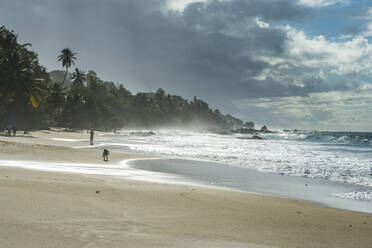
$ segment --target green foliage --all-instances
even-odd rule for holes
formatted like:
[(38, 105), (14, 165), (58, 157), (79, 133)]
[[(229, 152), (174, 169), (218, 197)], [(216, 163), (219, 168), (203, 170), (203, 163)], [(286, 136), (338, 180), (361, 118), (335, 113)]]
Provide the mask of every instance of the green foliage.
[(0, 99), (4, 115), (2, 119), (8, 121), (15, 121), (23, 119), (32, 112), (33, 113), (38, 112), (32, 108), (38, 108), (41, 103), (45, 101), (47, 94), (47, 86), (50, 81), (49, 76), (44, 67), (39, 65), (36, 53), (28, 50), (27, 48), (31, 44), (19, 44), (17, 40), (17, 35), (12, 31), (7, 30), (5, 27), (0, 27)]
[(146, 93), (142, 92), (133, 95), (121, 84), (115, 84), (111, 82), (106, 82), (100, 79), (95, 72), (89, 71), (86, 77), (86, 86), (83, 81), (78, 80), (79, 71), (75, 71), (74, 82), (71, 87), (67, 88), (65, 95), (65, 102), (60, 101), (59, 94), (50, 94), (50, 103), (53, 103), (54, 109), (59, 109), (55, 106), (55, 102), (59, 102), (58, 106), (62, 106), (60, 117), (52, 121), (57, 125), (73, 128), (92, 128), (104, 130), (111, 130), (124, 127), (139, 128), (154, 128), (166, 126), (177, 127), (187, 127), (192, 128), (196, 126), (200, 128), (218, 130), (232, 128), (243, 124), (240, 120), (228, 115), (224, 115), (218, 110), (212, 110), (207, 103), (195, 97), (192, 101), (188, 101), (179, 96), (166, 94), (163, 89), (159, 89), (155, 92)]
[(124, 127), (137, 128), (154, 128), (166, 126), (211, 129), (215, 130), (228, 129), (242, 126), (242, 121), (229, 115), (224, 115), (218, 110), (212, 110), (207, 103), (196, 97), (191, 101), (186, 100), (179, 96), (167, 94), (163, 89), (159, 89), (155, 92), (145, 93), (141, 92), (134, 95), (121, 84), (117, 84), (101, 80), (94, 71), (90, 71), (86, 74), (76, 68), (72, 75), (72, 84), (64, 85), (68, 68), (75, 64), (76, 54), (67, 48), (62, 50), (58, 59), (66, 69), (62, 83), (59, 82), (64, 72), (58, 71), (53, 71), (50, 78), (44, 67), (38, 65), (37, 54), (26, 49), (29, 44), (22, 45), (17, 42), (17, 36), (3, 27), (0, 30), (0, 119), (1, 125), (5, 125), (5, 121), (17, 121), (18, 127), (37, 128), (52, 126), (75, 128), (92, 128), (104, 130), (113, 130)]
[(77, 88), (82, 87), (86, 79), (86, 77), (85, 73), (81, 71), (77, 68), (76, 68), (72, 75), (73, 83), (73, 87)]

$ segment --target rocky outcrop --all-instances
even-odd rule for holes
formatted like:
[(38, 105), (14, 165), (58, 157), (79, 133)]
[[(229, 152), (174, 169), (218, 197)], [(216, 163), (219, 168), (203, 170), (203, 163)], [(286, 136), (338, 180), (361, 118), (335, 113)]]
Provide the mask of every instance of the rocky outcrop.
[(263, 138), (259, 136), (255, 135), (253, 136), (249, 139), (262, 140), (263, 140)]
[(240, 128), (238, 129), (232, 130), (231, 132), (235, 133), (248, 134), (252, 134), (257, 133), (260, 131), (258, 130), (257, 130), (249, 128)]
[(265, 139), (257, 135), (253, 135), (252, 137), (238, 137), (238, 139), (251, 139), (258, 140), (262, 140)]
[(129, 134), (132, 136), (139, 136), (144, 137), (149, 136), (156, 135), (155, 132), (151, 131), (147, 132), (139, 131), (133, 131)]
[(270, 131), (265, 124), (263, 127), (262, 125), (262, 128), (260, 130), (261, 133), (276, 133), (274, 131)]
[(245, 127), (237, 129), (230, 131), (233, 133), (250, 134), (254, 134), (256, 135), (260, 133), (275, 133), (275, 132), (268, 129), (266, 125), (265, 125), (259, 130), (251, 128), (245, 128)]

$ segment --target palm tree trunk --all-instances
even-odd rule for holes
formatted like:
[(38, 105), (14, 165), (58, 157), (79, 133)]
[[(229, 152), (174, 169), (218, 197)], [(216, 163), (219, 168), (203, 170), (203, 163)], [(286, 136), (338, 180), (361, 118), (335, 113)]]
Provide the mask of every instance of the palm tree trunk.
[(67, 75), (68, 69), (67, 67), (66, 69), (63, 81), (62, 82), (61, 86), (63, 86)]

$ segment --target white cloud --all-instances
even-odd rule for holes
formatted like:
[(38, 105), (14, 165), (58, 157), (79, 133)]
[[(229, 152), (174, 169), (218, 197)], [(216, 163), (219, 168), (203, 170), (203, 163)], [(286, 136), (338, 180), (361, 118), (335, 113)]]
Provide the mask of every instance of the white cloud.
[(323, 7), (331, 5), (338, 3), (343, 3), (345, 4), (350, 2), (347, 0), (299, 0), (299, 2), (300, 4), (312, 7)]
[(286, 52), (284, 57), (279, 57), (275, 58), (262, 56), (257, 58), (273, 65), (285, 63), (289, 63), (295, 66), (303, 66), (313, 68), (327, 68), (332, 70), (332, 72), (342, 75), (353, 73), (359, 73), (372, 74), (372, 45), (365, 37), (356, 37), (350, 41), (342, 42), (335, 42), (327, 40), (324, 36), (316, 36), (312, 38), (308, 37), (303, 31), (295, 29), (289, 26), (282, 28), (287, 34), (288, 39), (285, 45)]
[(253, 111), (258, 109), (262, 112), (270, 113), (272, 117), (272, 123), (278, 123), (279, 126), (290, 128), (299, 128), (325, 130), (337, 131), (338, 130), (349, 130), (370, 131), (370, 117), (372, 98), (371, 86), (365, 86), (368, 88), (363, 92), (333, 92), (313, 93), (306, 97), (293, 96), (293, 97), (268, 98), (250, 99), (243, 100), (235, 103), (238, 108), (252, 113)]
[(186, 6), (191, 3), (198, 2), (204, 2), (207, 0), (167, 0), (167, 7), (170, 9), (179, 11), (183, 11)]
[(361, 18), (364, 19), (368, 22), (366, 24), (366, 28), (365, 30), (361, 35), (365, 37), (372, 37), (372, 7), (368, 8), (366, 12), (365, 11), (365, 15)]
[(291, 28), (287, 28), (288, 32), (289, 40), (287, 47), (289, 54), (296, 62), (298, 64), (311, 67), (333, 67), (332, 71), (342, 75), (353, 73), (359, 73), (372, 74), (372, 44), (370, 44), (366, 38), (361, 37), (357, 37), (349, 41), (343, 42), (333, 42), (326, 40), (324, 36), (317, 36), (313, 38), (308, 38), (303, 31), (298, 31)]
[(255, 20), (257, 25), (261, 28), (268, 28), (270, 27), (269, 23), (263, 22), (265, 21), (260, 20), (260, 18), (256, 17)]
[[(306, 6), (315, 7), (323, 7), (331, 5), (338, 3), (345, 3), (343, 4), (349, 3), (349, 0), (298, 0), (300, 5), (301, 4)], [(175, 10), (182, 11), (188, 4), (196, 2), (205, 2), (208, 0), (167, 0), (168, 9), (169, 8)], [(228, 1), (226, 0), (221, 0), (224, 1)]]
[(372, 7), (368, 8), (366, 12), (365, 19), (372, 20)]

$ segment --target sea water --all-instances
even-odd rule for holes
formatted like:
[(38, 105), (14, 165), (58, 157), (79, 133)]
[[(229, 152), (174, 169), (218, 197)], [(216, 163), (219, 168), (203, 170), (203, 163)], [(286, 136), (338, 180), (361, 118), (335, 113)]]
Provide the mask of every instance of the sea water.
[(163, 159), (153, 159), (124, 161), (113, 165), (102, 163), (93, 164), (31, 161), (20, 161), (0, 160), (0, 166), (20, 167), (30, 169), (102, 175), (146, 181), (218, 187), (306, 200), (332, 207), (372, 213), (372, 133), (323, 132), (311, 131), (278, 131), (274, 133), (260, 134), (262, 140), (250, 139), (253, 135), (245, 134), (237, 134), (223, 135), (206, 132), (200, 132), (165, 130), (155, 131), (155, 135), (146, 136), (146, 132), (134, 132), (127, 130), (123, 130), (116, 133), (100, 133), (96, 135), (93, 147), (88, 144), (89, 140), (67, 140), (62, 137), (52, 138), (56, 141), (61, 141), (79, 144), (83, 141), (87, 142), (86, 146), (75, 146), (75, 148), (88, 148), (102, 150), (106, 148), (112, 151), (129, 152), (142, 154), (163, 155)]
[(277, 131), (276, 133), (260, 134), (263, 140), (248, 139), (253, 135), (247, 134), (237, 134), (223, 135), (206, 132), (177, 131), (165, 130), (155, 131), (156, 135), (146, 136), (131, 135), (134, 133), (126, 130), (111, 134), (105, 134), (97, 140), (94, 148), (104, 147), (111, 150), (128, 151), (145, 154), (159, 154), (167, 157), (217, 162), (217, 163), (253, 169), (262, 172), (295, 177), (310, 178), (363, 186), (363, 190), (355, 190), (347, 192), (340, 192), (334, 193), (339, 197), (348, 198), (365, 201), (372, 203), (372, 133), (340, 132), (298, 131)]

